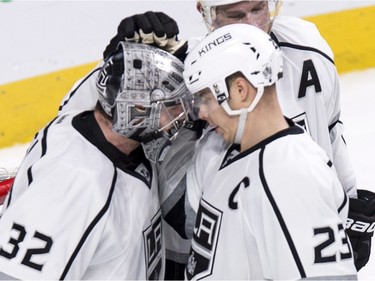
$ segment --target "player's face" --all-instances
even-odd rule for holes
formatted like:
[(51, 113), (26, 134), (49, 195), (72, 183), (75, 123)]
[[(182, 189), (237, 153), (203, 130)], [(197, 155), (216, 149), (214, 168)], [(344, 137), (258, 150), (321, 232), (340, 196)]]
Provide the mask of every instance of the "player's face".
[(234, 124), (237, 124), (238, 116), (229, 116), (223, 108), (224, 107), (220, 106), (217, 100), (208, 88), (196, 94), (194, 101), (194, 107), (199, 107), (199, 118), (203, 120), (207, 121), (210, 127), (215, 128), (215, 132), (223, 136), (224, 140), (229, 143), (232, 143), (234, 140), (236, 129)]
[(216, 18), (213, 23), (213, 26), (215, 29), (223, 26), (235, 23), (243, 23), (252, 25), (257, 27), (261, 29), (266, 32), (269, 32), (270, 28), (270, 14), (269, 10), (268, 1), (243, 1), (241, 2), (219, 6), (216, 7)]

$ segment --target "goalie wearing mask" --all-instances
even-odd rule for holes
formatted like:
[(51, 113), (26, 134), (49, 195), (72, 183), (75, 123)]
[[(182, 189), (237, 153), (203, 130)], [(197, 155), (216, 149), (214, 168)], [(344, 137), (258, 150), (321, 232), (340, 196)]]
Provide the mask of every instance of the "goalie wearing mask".
[(122, 42), (114, 53), (108, 57), (99, 71), (96, 81), (97, 104), (93, 110), (65, 112), (54, 119), (36, 135), (19, 169), (12, 188), (5, 201), (0, 222), (0, 278), (5, 279), (41, 279), (54, 280), (103, 279), (128, 280), (163, 279), (165, 266), (164, 257), (164, 240), (157, 174), (152, 153), (174, 138), (185, 121), (190, 104), (182, 74), (183, 64), (174, 56), (157, 48), (142, 44)]

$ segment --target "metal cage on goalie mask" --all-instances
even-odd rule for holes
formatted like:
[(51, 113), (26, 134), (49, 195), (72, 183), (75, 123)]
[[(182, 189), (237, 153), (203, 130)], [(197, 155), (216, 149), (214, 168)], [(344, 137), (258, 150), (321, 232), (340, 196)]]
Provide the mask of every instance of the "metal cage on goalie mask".
[(137, 43), (121, 42), (116, 52), (106, 60), (99, 73), (97, 80), (97, 87), (99, 91), (99, 100), (104, 110), (108, 115), (113, 117), (113, 130), (118, 133), (141, 142), (147, 139), (161, 137), (163, 133), (160, 127), (160, 123), (161, 111), (165, 108), (179, 104), (181, 104), (186, 116), (186, 114), (190, 107), (189, 95), (187, 95), (187, 89), (184, 83), (182, 74), (184, 67), (182, 62), (171, 54), (152, 46)]
[[(197, 0), (197, 7), (202, 16), (208, 30), (212, 31), (215, 29), (213, 25), (216, 18), (216, 10), (217, 6), (220, 6), (232, 4), (245, 1), (259, 1), (257, 0)], [(271, 25), (274, 20), (280, 12), (282, 4), (282, 0), (268, 0), (268, 5), (270, 16), (270, 21)]]
[(229, 93), (227, 86), (226, 79), (233, 74), (241, 72), (252, 85), (257, 89), (257, 93), (251, 105), (246, 109), (248, 112), (252, 111), (263, 94), (264, 87), (272, 85), (282, 77), (283, 65), (281, 52), (279, 48), (269, 35), (256, 27), (246, 24), (232, 24), (217, 29), (204, 38), (188, 55), (185, 61), (185, 66), (184, 77), (187, 87), (192, 94), (196, 94), (205, 89), (210, 89), (219, 103), (229, 115), (240, 115), (243, 110), (235, 110), (231, 109), (228, 103)]

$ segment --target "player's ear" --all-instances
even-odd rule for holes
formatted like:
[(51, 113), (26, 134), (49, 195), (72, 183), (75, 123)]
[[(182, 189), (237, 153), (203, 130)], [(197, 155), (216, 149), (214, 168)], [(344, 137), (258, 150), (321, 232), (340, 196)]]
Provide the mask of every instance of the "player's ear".
[(250, 98), (252, 99), (253, 97), (251, 96), (252, 90), (253, 87), (248, 82), (245, 78), (241, 77), (237, 77), (232, 85), (233, 86), (237, 89), (236, 90), (235, 92), (238, 94), (238, 98), (240, 102), (245, 102), (249, 100)]

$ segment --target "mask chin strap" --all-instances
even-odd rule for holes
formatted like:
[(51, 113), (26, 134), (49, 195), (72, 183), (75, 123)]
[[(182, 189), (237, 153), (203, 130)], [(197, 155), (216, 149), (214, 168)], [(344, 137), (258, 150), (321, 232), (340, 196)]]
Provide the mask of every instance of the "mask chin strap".
[(238, 125), (234, 142), (236, 144), (240, 144), (243, 134), (247, 118), (248, 113), (253, 111), (253, 110), (263, 95), (264, 91), (264, 87), (263, 86), (259, 86), (257, 89), (257, 93), (253, 101), (249, 107), (247, 108), (242, 108), (240, 113)]

